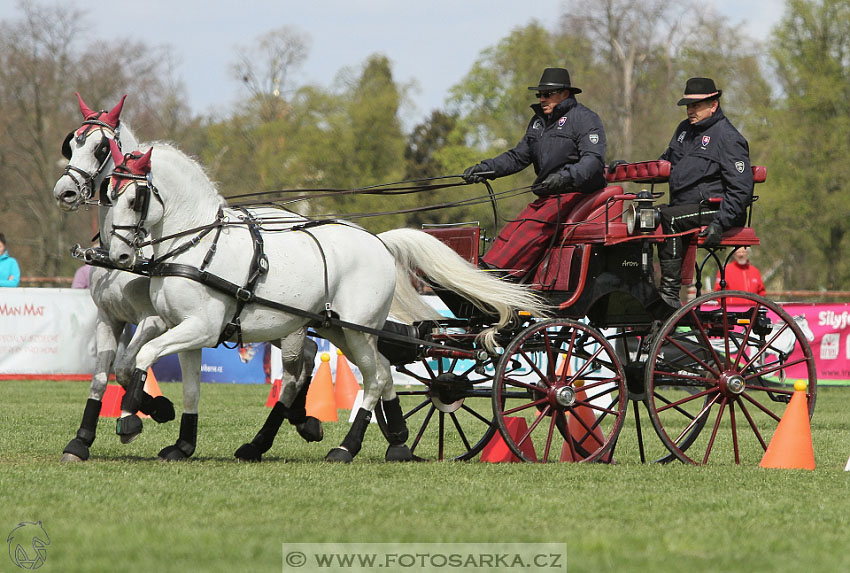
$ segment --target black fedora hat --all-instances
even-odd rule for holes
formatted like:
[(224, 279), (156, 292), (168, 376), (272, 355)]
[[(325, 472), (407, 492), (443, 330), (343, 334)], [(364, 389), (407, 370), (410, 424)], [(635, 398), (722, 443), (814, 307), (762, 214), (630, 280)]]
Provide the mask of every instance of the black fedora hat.
[(542, 75), (538, 86), (533, 86), (528, 88), (529, 90), (544, 91), (560, 90), (569, 89), (572, 94), (582, 93), (581, 89), (571, 86), (570, 77), (568, 70), (561, 68), (546, 68)]
[(714, 81), (709, 78), (695, 77), (687, 80), (684, 95), (676, 104), (680, 106), (719, 98), (722, 94), (722, 90), (716, 89)]

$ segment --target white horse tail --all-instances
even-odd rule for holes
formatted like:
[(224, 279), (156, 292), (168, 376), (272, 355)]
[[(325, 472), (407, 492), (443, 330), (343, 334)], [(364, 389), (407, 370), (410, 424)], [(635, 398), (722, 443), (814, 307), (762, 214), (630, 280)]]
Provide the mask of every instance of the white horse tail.
[(421, 271), (428, 282), (461, 295), (483, 311), (498, 315), (498, 323), (482, 332), (484, 343), (492, 348), (496, 330), (506, 327), (511, 321), (515, 312), (526, 311), (537, 318), (548, 315), (548, 307), (529, 287), (496, 278), (474, 266), (461, 257), (452, 249), (431, 235), (414, 229), (401, 228), (387, 231), (378, 235), (396, 260), (398, 277), (392, 312), (395, 316), (416, 320), (431, 318), (435, 312), (424, 302), (410, 283), (410, 275), (417, 270)]

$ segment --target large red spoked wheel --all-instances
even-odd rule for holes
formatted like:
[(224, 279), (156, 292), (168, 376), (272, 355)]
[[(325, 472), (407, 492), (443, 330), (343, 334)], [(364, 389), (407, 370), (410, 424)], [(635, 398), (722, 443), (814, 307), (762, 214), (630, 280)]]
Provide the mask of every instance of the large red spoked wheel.
[[(467, 359), (431, 358), (421, 362), (415, 370), (405, 366), (400, 371), (417, 379), (421, 384), (404, 389), (397, 388), (404, 417), (410, 432), (410, 437), (407, 442), (415, 458), (420, 461), (435, 460), (467, 460), (476, 456), (497, 431), (492, 419), (491, 390), (493, 375), (493, 365), (491, 361), (480, 363)], [(386, 424), (381, 402), (375, 408), (376, 419), (381, 430), (386, 436)]]
[(627, 394), (624, 371), (613, 348), (599, 331), (592, 327), (570, 319), (550, 319), (532, 325), (520, 332), (507, 347), (497, 366), (492, 398), (494, 413), (501, 435), (512, 452), (521, 460), (533, 462), (559, 461), (563, 458), (573, 461), (609, 461), (626, 414)]
[(778, 305), (758, 295), (737, 291), (716, 291), (691, 300), (668, 319), (657, 334), (650, 350), (646, 370), (646, 402), (652, 422), (660, 438), (675, 457), (684, 462), (704, 464), (710, 460), (759, 463), (792, 395), (794, 381), (805, 380), (808, 412), (811, 418), (816, 399), (816, 369), (808, 339), (814, 339), (804, 317), (792, 317)]

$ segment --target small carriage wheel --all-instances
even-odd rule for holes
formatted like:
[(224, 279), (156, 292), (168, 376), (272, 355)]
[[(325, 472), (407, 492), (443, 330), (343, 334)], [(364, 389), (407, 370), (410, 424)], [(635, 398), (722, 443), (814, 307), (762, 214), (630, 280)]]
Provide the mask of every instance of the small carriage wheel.
[(646, 367), (646, 403), (654, 428), (670, 452), (682, 462), (705, 464), (710, 460), (732, 459), (738, 465), (743, 460), (759, 462), (794, 390), (793, 383), (798, 380), (805, 381), (809, 417), (813, 412), (816, 396), (816, 369), (812, 352), (802, 328), (782, 307), (758, 295), (739, 291), (716, 291), (694, 299), (675, 312), (662, 326), (653, 341)]
[(586, 462), (611, 460), (613, 449), (624, 422), (628, 396), (623, 368), (612, 346), (597, 329), (577, 321), (557, 318), (539, 322), (524, 329), (511, 341), (497, 365), (492, 398), (495, 419), (505, 443), (519, 459), (532, 462), (549, 462), (563, 459)]
[[(415, 459), (421, 461), (468, 460), (476, 456), (496, 433), (496, 426), (492, 419), (491, 392), (493, 373), (493, 362), (477, 364), (473, 361), (454, 358), (434, 358), (421, 361), (425, 375), (402, 366), (401, 371), (418, 379), (422, 386), (411, 386), (404, 389), (397, 388), (396, 392), (400, 398), (403, 414), (408, 426), (410, 436), (407, 442)], [(381, 400), (375, 407), (376, 420), (383, 434), (387, 436), (387, 428)]]

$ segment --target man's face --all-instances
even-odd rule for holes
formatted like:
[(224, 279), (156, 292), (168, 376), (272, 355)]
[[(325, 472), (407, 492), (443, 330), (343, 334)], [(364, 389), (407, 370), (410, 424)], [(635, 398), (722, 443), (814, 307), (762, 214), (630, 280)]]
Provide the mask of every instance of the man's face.
[(741, 266), (746, 265), (749, 260), (749, 255), (748, 251), (745, 247), (741, 247), (735, 251), (734, 257), (736, 262)]
[(719, 105), (718, 99), (717, 100), (705, 101), (689, 104), (686, 105), (688, 119), (690, 124), (694, 124), (711, 116), (717, 109)]
[(570, 94), (569, 90), (551, 91), (541, 91), (537, 94), (544, 113), (548, 115), (552, 113), (556, 105), (568, 98)]

